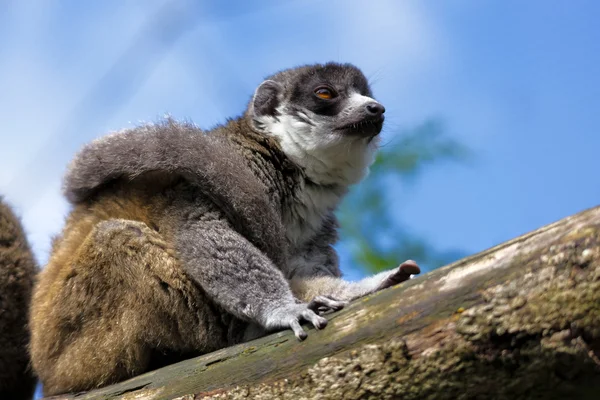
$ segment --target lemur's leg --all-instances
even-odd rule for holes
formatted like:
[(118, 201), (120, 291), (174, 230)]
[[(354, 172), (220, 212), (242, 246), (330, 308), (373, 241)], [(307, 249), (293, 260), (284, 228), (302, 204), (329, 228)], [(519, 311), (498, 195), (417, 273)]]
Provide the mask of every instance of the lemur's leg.
[(191, 351), (208, 352), (227, 345), (221, 339), (227, 334), (219, 331), (220, 317), (208, 309), (214, 306), (204, 300), (204, 294), (187, 276), (159, 234), (143, 223), (125, 220), (109, 220), (96, 224), (80, 245), (69, 250), (68, 238), (59, 244), (48, 265), (41, 274), (34, 298), (31, 322), (32, 334), (31, 354), (34, 368), (43, 383), (45, 395), (51, 395), (98, 387), (134, 376), (147, 370), (156, 352), (168, 351), (183, 352)]
[(231, 228), (225, 220), (219, 218), (212, 220), (193, 219), (180, 223), (181, 228), (176, 239), (181, 260), (189, 275), (198, 282), (211, 299), (235, 316), (261, 326), (267, 330), (292, 329), (298, 339), (304, 339), (307, 335), (300, 325), (301, 320), (307, 321), (318, 329), (324, 328), (328, 321), (315, 312), (321, 309), (341, 309), (344, 303), (320, 296), (306, 303), (298, 302), (282, 272), (275, 266), (271, 260), (242, 236)]
[(408, 260), (401, 264), (398, 268), (391, 270), (382, 272), (357, 282), (349, 282), (337, 277), (330, 276), (302, 277), (293, 278), (291, 282), (291, 287), (295, 295), (302, 300), (307, 301), (318, 296), (325, 296), (339, 300), (345, 301), (349, 301), (386, 288), (405, 281), (409, 279), (411, 275), (420, 273), (420, 269), (414, 261)]

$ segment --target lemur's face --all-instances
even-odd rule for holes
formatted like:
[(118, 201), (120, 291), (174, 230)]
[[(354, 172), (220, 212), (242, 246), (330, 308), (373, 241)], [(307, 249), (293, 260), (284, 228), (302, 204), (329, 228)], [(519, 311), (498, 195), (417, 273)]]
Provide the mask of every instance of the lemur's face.
[(264, 133), (278, 138), (284, 151), (291, 159), (304, 168), (307, 175), (312, 179), (321, 183), (353, 184), (365, 176), (372, 161), (378, 142), (378, 136), (383, 126), (385, 107), (373, 99), (367, 80), (360, 70), (348, 64), (329, 63), (324, 65), (307, 66), (286, 70), (274, 75), (262, 83), (257, 89), (249, 110), (254, 128)]

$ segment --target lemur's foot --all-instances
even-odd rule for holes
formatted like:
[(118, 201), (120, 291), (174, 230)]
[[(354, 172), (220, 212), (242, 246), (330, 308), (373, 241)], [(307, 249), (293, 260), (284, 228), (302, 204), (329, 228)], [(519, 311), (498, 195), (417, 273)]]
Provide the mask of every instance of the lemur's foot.
[(411, 275), (420, 273), (420, 269), (414, 260), (407, 260), (401, 264), (398, 268), (392, 271), (383, 281), (376, 290), (381, 290), (403, 282), (410, 279)]

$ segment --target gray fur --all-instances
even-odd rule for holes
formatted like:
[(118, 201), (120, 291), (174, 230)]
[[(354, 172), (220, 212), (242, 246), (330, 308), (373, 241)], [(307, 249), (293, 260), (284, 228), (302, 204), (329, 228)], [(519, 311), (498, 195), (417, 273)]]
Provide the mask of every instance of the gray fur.
[(68, 200), (75, 204), (88, 200), (109, 183), (118, 180), (132, 180), (150, 172), (161, 171), (180, 176), (203, 188), (203, 192), (222, 209), (233, 224), (253, 243), (282, 268), (285, 262), (286, 246), (281, 220), (277, 209), (267, 195), (264, 185), (246, 168), (239, 168), (246, 163), (226, 137), (207, 133), (191, 124), (168, 119), (163, 122), (114, 133), (98, 139), (83, 147), (70, 164), (63, 183), (63, 190)]

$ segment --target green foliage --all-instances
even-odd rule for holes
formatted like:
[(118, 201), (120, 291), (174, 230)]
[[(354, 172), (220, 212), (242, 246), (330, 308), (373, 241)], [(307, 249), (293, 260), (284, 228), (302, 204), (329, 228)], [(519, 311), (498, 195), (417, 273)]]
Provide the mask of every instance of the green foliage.
[(398, 134), (393, 143), (382, 146), (371, 169), (369, 177), (354, 188), (343, 203), (338, 212), (341, 224), (342, 245), (350, 251), (354, 266), (369, 272), (378, 272), (395, 266), (407, 259), (416, 259), (425, 270), (446, 264), (463, 256), (461, 251), (441, 252), (430, 245), (427, 240), (410, 234), (406, 226), (393, 217), (392, 211), (399, 203), (390, 188), (395, 185), (412, 183), (422, 170), (433, 163), (445, 161), (463, 162), (469, 159), (471, 155), (468, 149), (460, 143), (444, 134), (443, 124), (438, 120), (429, 120), (414, 128)]

